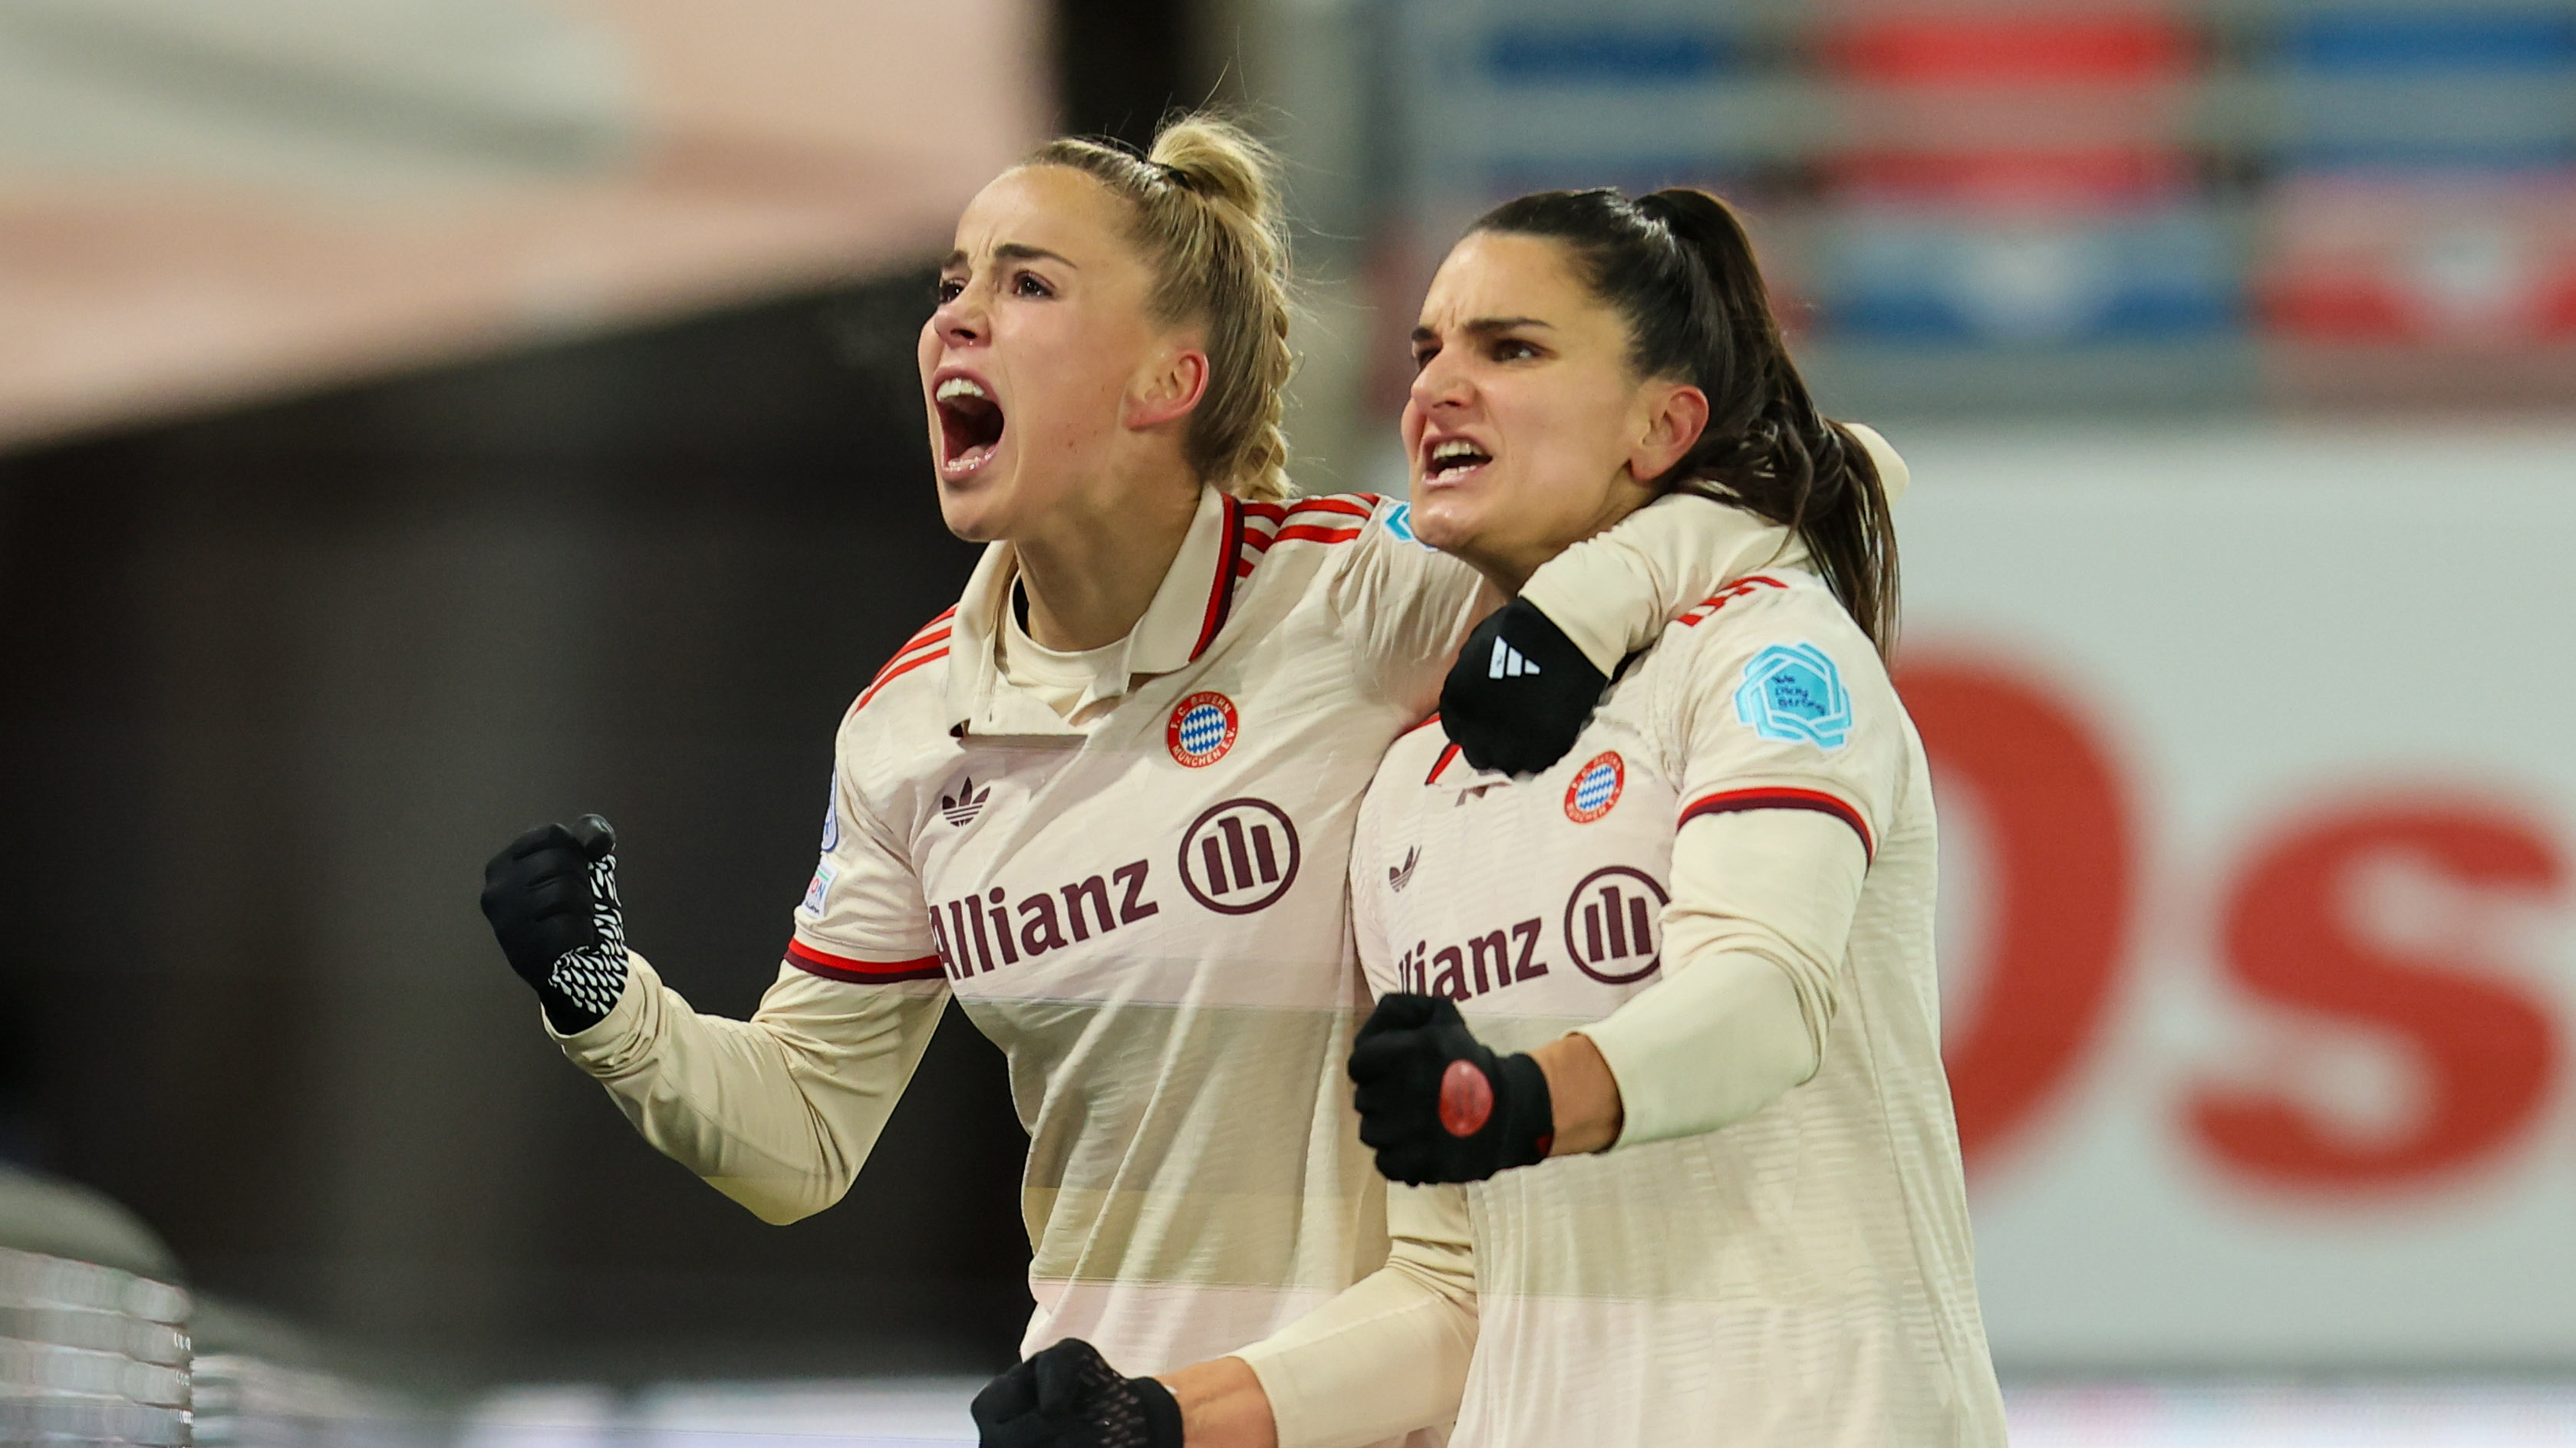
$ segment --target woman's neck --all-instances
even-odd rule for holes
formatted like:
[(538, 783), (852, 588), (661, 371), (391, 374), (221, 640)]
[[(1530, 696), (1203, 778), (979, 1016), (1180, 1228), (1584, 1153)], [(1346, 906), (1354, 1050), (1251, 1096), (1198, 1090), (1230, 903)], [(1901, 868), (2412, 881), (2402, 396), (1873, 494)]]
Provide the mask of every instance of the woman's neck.
[(1592, 515), (1546, 536), (1495, 542), (1489, 547), (1484, 539), (1468, 539), (1442, 548), (1476, 570), (1502, 598), (1516, 598), (1534, 573), (1566, 549), (1608, 530), (1631, 514), (1654, 501), (1656, 494), (1623, 473)]
[(1198, 510), (1201, 489), (1194, 477), (1184, 474), (1118, 490), (1113, 505), (1066, 514), (1042, 535), (1014, 541), (1028, 605), (1027, 631), (1039, 645), (1061, 652), (1084, 652), (1111, 644), (1131, 633), (1150, 605), (1179, 552)]

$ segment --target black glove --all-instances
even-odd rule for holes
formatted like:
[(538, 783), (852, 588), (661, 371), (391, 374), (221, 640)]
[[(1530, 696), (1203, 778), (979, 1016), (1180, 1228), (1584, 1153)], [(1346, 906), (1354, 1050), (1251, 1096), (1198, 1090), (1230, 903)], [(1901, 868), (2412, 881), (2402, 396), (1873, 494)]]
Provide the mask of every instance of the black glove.
[(1444, 998), (1401, 993), (1384, 996), (1358, 1034), (1348, 1065), (1364, 1143), (1375, 1151), (1378, 1169), (1389, 1179), (1410, 1184), (1469, 1182), (1546, 1159), (1553, 1136), (1552, 1102), (1544, 1073), (1530, 1054), (1499, 1055), (1474, 1039), (1454, 1003)]
[(1533, 773), (1550, 767), (1571, 750), (1610, 681), (1543, 611), (1525, 600), (1515, 599), (1477, 625), (1444, 681), (1439, 713), (1444, 730), (1472, 766), (1515, 774)]
[(609, 823), (597, 815), (584, 815), (570, 827), (554, 823), (526, 832), (489, 862), (480, 905), (514, 971), (536, 990), (556, 1031), (570, 1035), (603, 1019), (622, 996), (627, 976), (622, 917), (615, 885), (615, 835)]
[(1088, 1342), (1068, 1337), (999, 1375), (975, 1396), (970, 1409), (983, 1448), (1184, 1448), (1183, 1417), (1169, 1390), (1152, 1377), (1123, 1378)]

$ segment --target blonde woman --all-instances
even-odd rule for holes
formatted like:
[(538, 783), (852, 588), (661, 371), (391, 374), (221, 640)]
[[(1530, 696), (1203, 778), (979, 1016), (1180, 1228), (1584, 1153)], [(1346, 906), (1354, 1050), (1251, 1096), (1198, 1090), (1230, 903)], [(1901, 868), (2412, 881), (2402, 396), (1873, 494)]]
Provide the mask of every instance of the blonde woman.
[[(989, 184), (962, 215), (918, 356), (944, 518), (954, 533), (990, 545), (955, 608), (928, 622), (859, 694), (840, 728), (825, 844), (775, 984), (750, 1022), (699, 1015), (625, 947), (605, 822), (533, 830), (492, 862), (483, 904), (514, 967), (536, 987), (567, 1056), (601, 1081), (647, 1139), (769, 1222), (789, 1222), (834, 1204), (860, 1169), (951, 997), (1003, 1050), (1030, 1147), (1023, 1192), (1035, 1306), (1025, 1350), (1079, 1335), (1128, 1374), (1170, 1368), (1253, 1342), (1372, 1271), (1385, 1255), (1381, 1185), (1358, 1142), (1341, 1072), (1365, 998), (1348, 958), (1344, 879), (1358, 798), (1389, 741), (1429, 711), (1458, 644), (1500, 598), (1473, 570), (1412, 540), (1403, 506), (1365, 495), (1293, 498), (1284, 475), (1279, 393), (1288, 373), (1286, 266), (1268, 158), (1237, 129), (1202, 117), (1167, 125), (1146, 157), (1084, 141), (1056, 141)], [(1484, 679), (1471, 703), (1516, 680), (1579, 694), (1578, 723), (1619, 658), (1736, 570), (1747, 531), (1729, 510), (1692, 500), (1650, 510), (1566, 557), (1509, 622), (1540, 666)]]

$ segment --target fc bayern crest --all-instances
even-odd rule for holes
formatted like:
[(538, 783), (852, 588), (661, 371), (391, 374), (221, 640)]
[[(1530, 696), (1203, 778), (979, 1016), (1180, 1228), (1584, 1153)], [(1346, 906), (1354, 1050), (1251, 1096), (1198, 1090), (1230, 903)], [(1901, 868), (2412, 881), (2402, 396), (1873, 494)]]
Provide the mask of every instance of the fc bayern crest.
[(1173, 759), (1185, 767), (1198, 768), (1213, 764), (1228, 753), (1239, 734), (1239, 717), (1235, 705), (1227, 696), (1213, 691), (1196, 693), (1183, 699), (1175, 706), (1167, 726), (1167, 744)]
[(1611, 751), (1596, 755), (1577, 772), (1566, 793), (1564, 807), (1567, 818), (1578, 824), (1591, 823), (1608, 814), (1616, 805), (1624, 788), (1624, 762), (1618, 753)]

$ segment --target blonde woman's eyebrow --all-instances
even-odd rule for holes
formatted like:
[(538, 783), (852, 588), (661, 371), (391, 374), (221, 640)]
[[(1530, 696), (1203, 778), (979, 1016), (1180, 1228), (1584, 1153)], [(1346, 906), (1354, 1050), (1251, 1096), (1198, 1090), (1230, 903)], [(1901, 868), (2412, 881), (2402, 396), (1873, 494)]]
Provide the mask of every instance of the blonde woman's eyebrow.
[[(999, 260), (1041, 260), (1052, 261), (1074, 269), (1079, 269), (1079, 265), (1063, 255), (1042, 248), (1020, 243), (1005, 243), (994, 247), (993, 256)], [(951, 252), (942, 264), (942, 270), (951, 270), (968, 265), (973, 260), (967, 251), (961, 248)]]
[(1060, 254), (1038, 247), (1016, 243), (1004, 243), (996, 247), (993, 254), (997, 259), (1020, 260), (1043, 260), (1055, 262), (1079, 270), (1078, 264)]

